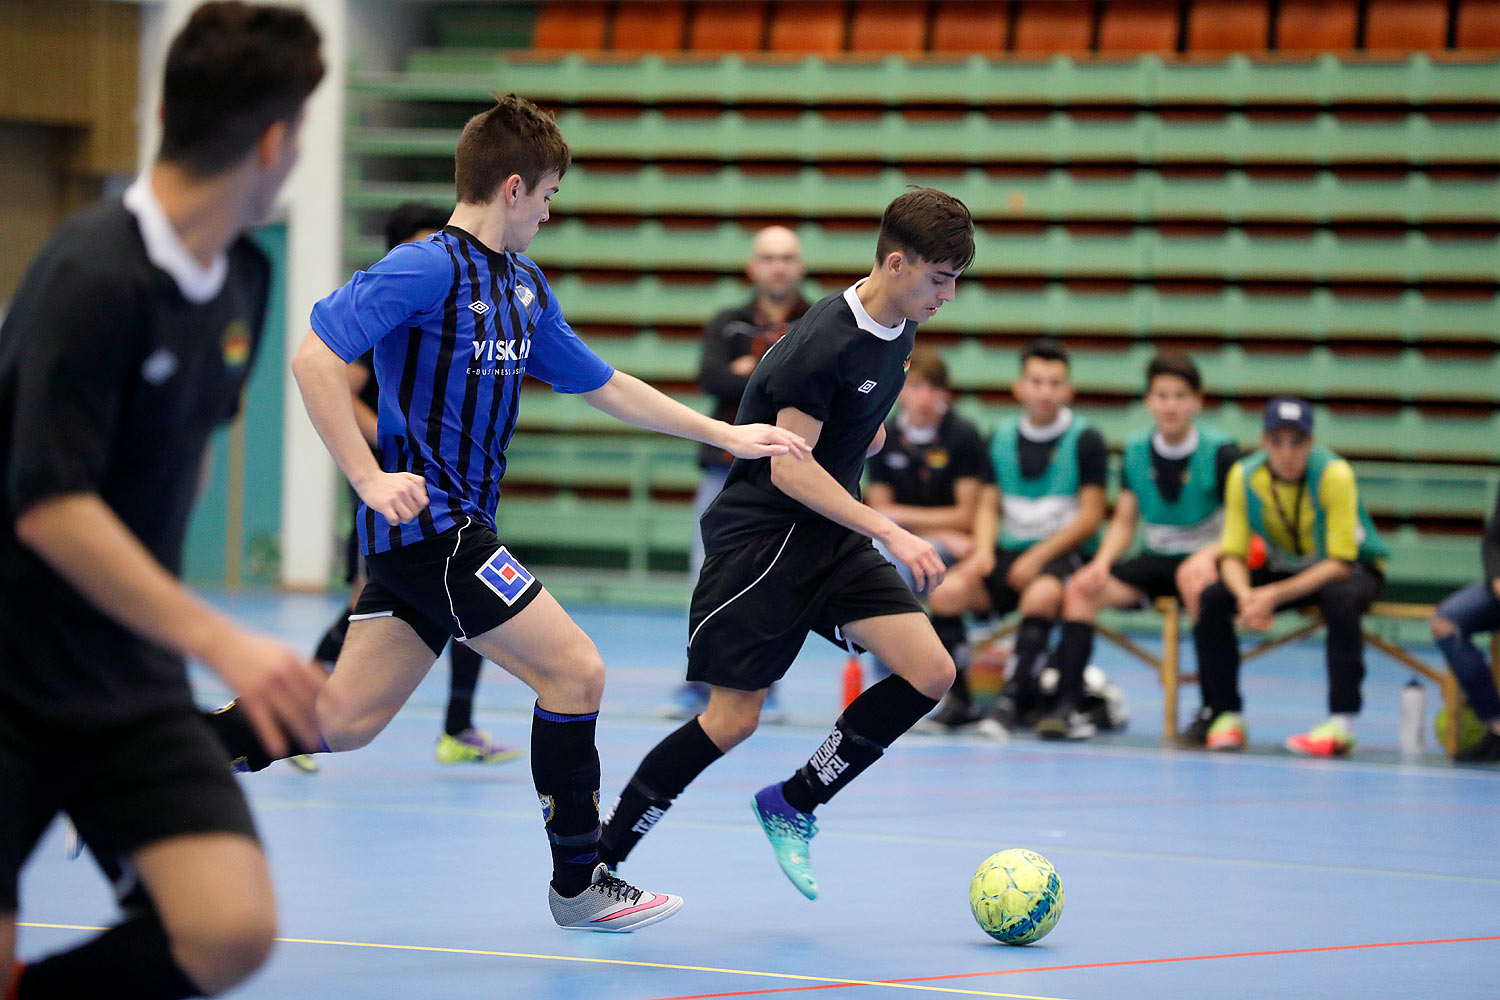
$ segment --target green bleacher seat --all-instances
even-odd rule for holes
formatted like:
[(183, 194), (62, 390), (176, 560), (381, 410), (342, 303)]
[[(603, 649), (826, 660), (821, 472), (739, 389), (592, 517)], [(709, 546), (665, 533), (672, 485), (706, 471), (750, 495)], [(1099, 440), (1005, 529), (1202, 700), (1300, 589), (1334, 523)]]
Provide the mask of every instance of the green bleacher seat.
[(613, 56), (505, 54), (486, 49), (417, 49), (407, 57), (405, 73), (355, 72), (350, 81), (353, 96), (483, 102), (492, 88), (512, 89), (547, 104), (696, 102), (835, 106), (841, 104), (1012, 106), (1158, 104), (1234, 107), (1250, 105), (1425, 104), (1492, 105), (1500, 88), (1500, 60), (1489, 58), (1433, 60), (1421, 54), (1391, 61), (1340, 58), (1330, 55), (1304, 60), (1231, 56), (1221, 61), (1164, 61), (1154, 55), (1128, 60), (1052, 58), (1042, 59), (853, 59), (657, 56), (628, 60)]
[[(1397, 165), (1488, 164), (1500, 162), (1493, 121), (1435, 118), (1414, 112), (1398, 123), (1346, 120), (1324, 112), (1309, 120), (1266, 121), (1235, 112), (1209, 120), (1166, 118), (1147, 112), (1102, 119), (1056, 111), (1034, 118), (995, 119), (976, 111), (949, 119), (911, 118), (894, 111), (853, 119), (807, 112), (769, 118), (724, 111), (708, 116), (677, 116), (650, 109), (629, 116), (603, 116), (572, 109), (557, 116), (576, 158), (636, 161), (674, 159), (728, 162), (751, 160), (808, 163), (870, 162), (899, 163), (1041, 164), (1095, 163), (1268, 165), (1392, 164)], [(457, 127), (352, 126), (345, 142), (350, 156), (451, 158)]]

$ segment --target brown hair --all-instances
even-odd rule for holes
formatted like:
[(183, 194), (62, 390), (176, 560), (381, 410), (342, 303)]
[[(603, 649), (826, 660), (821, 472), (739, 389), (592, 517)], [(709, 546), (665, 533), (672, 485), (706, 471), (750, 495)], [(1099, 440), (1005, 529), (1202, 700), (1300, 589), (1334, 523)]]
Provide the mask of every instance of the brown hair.
[(180, 165), (198, 176), (210, 176), (240, 163), (272, 124), (294, 120), (324, 74), (318, 30), (303, 12), (291, 8), (216, 1), (198, 7), (172, 42), (166, 58), (163, 85), (163, 116), (160, 158)]
[(1202, 393), (1202, 380), (1200, 371), (1194, 361), (1184, 352), (1173, 350), (1160, 351), (1152, 357), (1146, 368), (1146, 388), (1149, 393), (1155, 379), (1159, 376), (1172, 376), (1182, 379), (1194, 393)]
[(910, 360), (909, 374), (919, 377), (935, 388), (945, 390), (949, 389), (949, 374), (947, 366), (940, 353), (929, 347), (918, 347), (913, 350)]
[(910, 190), (898, 197), (888, 205), (883, 215), (876, 250), (876, 263), (883, 263), (890, 253), (897, 251), (915, 255), (928, 263), (952, 265), (960, 271), (971, 264), (975, 254), (973, 223), (970, 212), (961, 201), (937, 189), (913, 186)]
[(496, 105), (468, 120), (460, 136), (455, 155), (455, 174), (458, 202), (484, 205), (493, 200), (504, 181), (512, 175), (519, 175), (528, 191), (534, 190), (544, 174), (555, 172), (560, 178), (571, 164), (571, 153), (552, 115), (513, 93), (502, 96), (494, 94)]

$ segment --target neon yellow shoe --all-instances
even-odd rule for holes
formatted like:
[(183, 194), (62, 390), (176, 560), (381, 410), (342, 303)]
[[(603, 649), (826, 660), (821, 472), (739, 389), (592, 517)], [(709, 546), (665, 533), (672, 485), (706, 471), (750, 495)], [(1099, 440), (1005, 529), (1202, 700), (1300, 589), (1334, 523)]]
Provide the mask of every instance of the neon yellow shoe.
[(1306, 733), (1292, 736), (1288, 738), (1285, 745), (1292, 752), (1310, 756), (1332, 757), (1339, 756), (1346, 756), (1354, 750), (1356, 745), (1355, 739), (1346, 726), (1337, 721), (1330, 719)]
[(493, 742), (488, 733), (471, 727), (456, 736), (445, 733), (437, 741), (435, 753), (436, 760), (440, 763), (497, 763), (519, 759), (523, 754), (522, 749)]
[(1240, 713), (1224, 712), (1215, 717), (1207, 731), (1205, 739), (1206, 748), (1213, 751), (1236, 751), (1243, 750), (1246, 744), (1246, 730)]

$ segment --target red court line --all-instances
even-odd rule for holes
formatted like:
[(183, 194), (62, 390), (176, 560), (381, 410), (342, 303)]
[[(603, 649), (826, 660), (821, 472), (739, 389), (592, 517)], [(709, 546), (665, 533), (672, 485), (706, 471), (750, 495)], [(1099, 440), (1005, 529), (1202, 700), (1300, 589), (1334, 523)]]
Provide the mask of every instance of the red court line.
[[(1394, 942), (1385, 942), (1308, 948), (1176, 957), (1001, 970), (878, 981), (891, 984), (923, 983), (1015, 974), (1125, 967), (1244, 958), (1266, 957), (1445, 944), (1500, 941), (1500, 935), (1475, 937)], [(806, 991), (850, 988), (856, 984), (833, 983), (814, 986), (803, 986), (744, 991), (686, 995), (660, 998), (656, 1000), (718, 1000), (724, 998), (754, 996)]]

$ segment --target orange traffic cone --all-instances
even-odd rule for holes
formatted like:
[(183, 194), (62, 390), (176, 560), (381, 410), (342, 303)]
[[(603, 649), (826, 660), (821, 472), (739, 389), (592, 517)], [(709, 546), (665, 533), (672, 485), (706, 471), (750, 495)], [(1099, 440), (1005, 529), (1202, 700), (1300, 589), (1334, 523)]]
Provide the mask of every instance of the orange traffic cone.
[(863, 692), (863, 677), (860, 661), (857, 656), (850, 656), (843, 669), (842, 678), (842, 703), (845, 708)]

